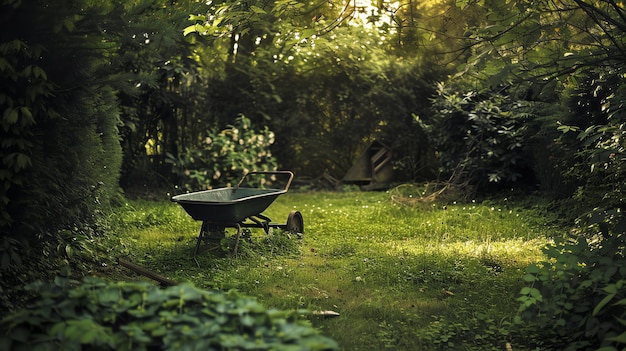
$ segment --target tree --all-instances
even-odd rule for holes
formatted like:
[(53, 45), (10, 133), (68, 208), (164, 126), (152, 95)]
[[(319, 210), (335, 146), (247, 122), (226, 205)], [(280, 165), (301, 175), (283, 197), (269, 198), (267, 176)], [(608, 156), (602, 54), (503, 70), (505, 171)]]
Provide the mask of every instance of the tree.
[(164, 161), (166, 153), (176, 153), (188, 144), (200, 140), (207, 123), (206, 112), (207, 78), (200, 75), (198, 64), (193, 55), (194, 43), (185, 40), (181, 33), (189, 10), (198, 4), (193, 1), (144, 0), (138, 3), (124, 4), (118, 16), (109, 18), (105, 24), (108, 31), (114, 35), (119, 42), (113, 64), (118, 75), (128, 82), (120, 90), (122, 128), (121, 132), (124, 155), (121, 183), (124, 188), (150, 185), (163, 186), (171, 181), (170, 169)]
[(623, 70), (625, 50), (623, 39), (626, 32), (626, 18), (622, 3), (611, 1), (602, 1), (570, 0), (572, 1), (508, 2), (462, 2), (467, 7), (475, 7), (484, 8), (487, 21), (470, 29), (467, 34), (465, 49), (472, 51), (472, 56), (467, 62), (462, 71), (489, 77), (488, 84), (493, 86), (513, 80), (532, 80), (538, 84), (542, 83), (550, 89), (557, 80), (587, 67), (603, 66)]
[(277, 135), (274, 152), (283, 166), (315, 177), (325, 170), (340, 176), (348, 169), (360, 149), (373, 139), (390, 139), (403, 157), (424, 157), (425, 144), (415, 145), (415, 141), (425, 139), (405, 133), (416, 125), (410, 116), (417, 111), (423, 111), (428, 101), (419, 97), (431, 95), (432, 89), (429, 80), (441, 76), (446, 69), (446, 65), (432, 66), (432, 60), (403, 56), (407, 51), (394, 53), (388, 34), (389, 28), (366, 25), (350, 3), (340, 7), (331, 2), (307, 5), (278, 1), (270, 3), (223, 3), (212, 5), (205, 14), (193, 15), (189, 18), (194, 22), (184, 33), (199, 33), (207, 44), (202, 57), (210, 58), (214, 66), (223, 67), (223, 75), (215, 75), (209, 83), (214, 104), (209, 111), (220, 120), (229, 121), (235, 113), (243, 113), (259, 125), (268, 125)]

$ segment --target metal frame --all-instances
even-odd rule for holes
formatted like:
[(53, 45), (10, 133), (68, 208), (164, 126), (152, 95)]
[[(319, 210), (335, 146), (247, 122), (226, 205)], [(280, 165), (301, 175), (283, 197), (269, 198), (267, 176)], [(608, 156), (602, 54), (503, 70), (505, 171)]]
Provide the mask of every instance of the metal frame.
[(302, 214), (298, 211), (291, 211), (285, 224), (275, 223), (271, 223), (271, 219), (265, 215), (259, 214), (245, 218), (253, 223), (244, 221), (237, 223), (227, 223), (211, 221), (203, 221), (197, 240), (193, 255), (193, 258), (199, 268), (200, 266), (197, 260), (197, 257), (202, 241), (207, 245), (211, 242), (221, 241), (225, 236), (225, 232), (226, 228), (232, 228), (236, 229), (235, 238), (235, 245), (233, 249), (233, 255), (236, 256), (237, 254), (239, 239), (241, 234), (242, 228), (262, 228), (267, 235), (269, 232), (270, 228), (276, 228), (300, 235), (304, 234), (304, 224)]

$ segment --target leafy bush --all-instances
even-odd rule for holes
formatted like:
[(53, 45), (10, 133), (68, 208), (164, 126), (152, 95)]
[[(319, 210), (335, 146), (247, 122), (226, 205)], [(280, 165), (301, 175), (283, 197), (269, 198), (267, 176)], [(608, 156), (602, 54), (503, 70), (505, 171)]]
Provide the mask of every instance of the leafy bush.
[[(2, 21), (2, 32), (7, 33), (0, 43), (0, 54), (5, 64), (0, 75), (2, 89), (0, 95), (0, 136), (2, 140), (0, 151), (3, 171), (0, 177), (4, 183), (0, 195), (0, 230), (8, 232), (21, 240), (28, 240), (42, 232), (64, 229), (72, 226), (92, 223), (95, 211), (117, 195), (117, 184), (122, 156), (118, 136), (119, 111), (114, 89), (99, 80), (91, 84), (96, 76), (106, 76), (111, 59), (101, 52), (105, 46), (101, 37), (100, 18), (107, 15), (107, 11), (96, 6), (84, 6), (65, 1), (56, 3), (49, 9), (54, 16), (40, 13), (38, 6), (20, 2), (10, 5), (3, 3), (2, 12), (7, 11), (7, 21)], [(29, 29), (19, 24), (33, 21)], [(84, 14), (70, 21), (78, 13)]]
[(226, 185), (230, 181), (240, 179), (246, 172), (254, 170), (275, 170), (277, 164), (276, 159), (271, 155), (270, 147), (274, 142), (274, 134), (266, 126), (260, 133), (253, 130), (249, 119), (241, 114), (232, 126), (219, 132), (210, 132), (201, 146), (195, 149), (189, 149), (177, 158), (170, 154), (168, 156), (168, 161), (174, 165), (173, 170), (180, 180), (184, 188), (188, 190), (208, 189), (220, 185)]
[(332, 340), (320, 335), (307, 321), (297, 319), (297, 312), (269, 310), (252, 298), (243, 296), (234, 291), (220, 292), (201, 290), (190, 284), (183, 284), (165, 289), (158, 288), (146, 282), (107, 282), (98, 278), (86, 278), (77, 287), (69, 288), (70, 280), (58, 276), (53, 284), (36, 283), (29, 287), (41, 297), (34, 304), (2, 320), (1, 324), (4, 332), (0, 337), (0, 349), (58, 349), (79, 350), (86, 347), (102, 350), (142, 350), (155, 349), (178, 350), (337, 350), (339, 346)]
[(577, 84), (572, 84), (568, 100), (572, 117), (559, 128), (563, 133), (564, 144), (569, 144), (572, 150), (570, 157), (573, 161), (567, 172), (567, 177), (576, 179), (580, 189), (575, 199), (591, 208), (601, 205), (606, 208), (623, 206), (623, 199), (626, 188), (623, 180), (626, 175), (626, 111), (623, 102), (626, 97), (626, 86), (620, 73), (612, 69), (603, 69), (597, 68), (581, 74)]
[(448, 176), (453, 176), (455, 181), (459, 183), (467, 182), (474, 185), (483, 186), (489, 183), (514, 183), (521, 180), (529, 165), (524, 161), (528, 159), (525, 133), (530, 115), (528, 105), (521, 101), (515, 101), (504, 92), (485, 92), (481, 94), (474, 91), (463, 93), (443, 84), (437, 84), (437, 95), (433, 100), (433, 115), (428, 119), (421, 122), (422, 126), (436, 146), (442, 173)]
[(110, 83), (111, 56), (105, 52), (110, 44), (103, 36), (101, 25), (110, 12), (106, 7), (95, 3), (60, 1), (46, 5), (48, 13), (43, 13), (39, 3), (16, 1), (1, 1), (0, 9), (4, 19), (0, 22), (0, 149), (0, 235), (0, 289), (7, 298), (0, 298), (0, 310), (15, 308), (23, 299), (23, 283), (53, 275), (69, 256), (81, 256), (79, 250), (85, 250), (88, 240), (100, 232), (104, 212), (118, 196), (118, 178), (122, 156), (117, 129), (119, 114), (116, 94)]
[(561, 350), (565, 344), (568, 350), (591, 349), (601, 347), (603, 351), (623, 349), (626, 344), (626, 282), (626, 259), (624, 253), (625, 246), (626, 222), (624, 212), (625, 142), (626, 114), (623, 105), (625, 94), (622, 74), (611, 68), (593, 68), (578, 73), (575, 80), (571, 78), (562, 97), (569, 109), (558, 129), (563, 133), (552, 146), (551, 152), (560, 159), (562, 178), (578, 187), (570, 200), (566, 200), (568, 216), (580, 216), (578, 232), (575, 236), (559, 240), (555, 244), (545, 248), (547, 260), (528, 267), (524, 279), (530, 284), (521, 290), (519, 322), (531, 322), (525, 326), (531, 335), (535, 335), (538, 343)]
[(548, 260), (528, 266), (524, 280), (530, 284), (523, 288), (518, 299), (521, 304), (518, 319), (537, 338), (536, 343), (562, 350), (562, 345), (567, 345), (566, 350), (583, 350), (601, 347), (605, 351), (622, 349), (626, 343), (626, 278), (626, 258), (624, 254), (624, 242), (626, 230), (626, 220), (617, 209), (610, 213), (603, 211), (597, 212), (591, 219), (595, 228), (599, 229), (598, 234), (588, 238), (581, 236), (575, 239), (562, 239), (544, 249)]

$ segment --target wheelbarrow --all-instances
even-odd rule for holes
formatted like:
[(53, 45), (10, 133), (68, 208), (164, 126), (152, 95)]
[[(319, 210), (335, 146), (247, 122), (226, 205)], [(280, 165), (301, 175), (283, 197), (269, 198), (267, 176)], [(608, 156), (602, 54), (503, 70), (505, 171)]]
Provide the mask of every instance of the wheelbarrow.
[[(304, 232), (304, 224), (302, 214), (298, 211), (290, 211), (285, 224), (272, 223), (270, 218), (262, 214), (273, 202), (278, 196), (287, 192), (294, 175), (289, 171), (256, 171), (245, 174), (236, 186), (195, 192), (173, 196), (171, 200), (178, 203), (195, 220), (203, 222), (197, 240), (193, 258), (197, 265), (199, 265), (196, 257), (200, 249), (201, 244), (220, 243), (225, 236), (225, 228), (236, 228), (235, 243), (233, 254), (237, 255), (237, 248), (242, 228), (262, 228), (268, 235), (270, 228), (278, 228), (301, 236)], [(243, 187), (244, 181), (250, 183), (252, 175), (277, 176), (283, 177), (287, 180), (284, 188), (265, 188)]]

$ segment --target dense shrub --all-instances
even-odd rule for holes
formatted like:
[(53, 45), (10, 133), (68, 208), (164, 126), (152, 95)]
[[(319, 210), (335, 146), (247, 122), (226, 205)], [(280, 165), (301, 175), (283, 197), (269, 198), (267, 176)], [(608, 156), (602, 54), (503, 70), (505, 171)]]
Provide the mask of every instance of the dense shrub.
[(577, 181), (565, 174), (574, 162), (572, 157), (574, 153), (573, 147), (557, 128), (565, 123), (564, 119), (568, 116), (567, 109), (559, 99), (558, 92), (554, 92), (549, 98), (529, 102), (532, 106), (533, 119), (537, 127), (530, 128), (527, 142), (530, 149), (530, 157), (529, 162), (540, 190), (548, 197), (554, 199), (562, 199), (571, 196), (577, 185)]
[(626, 96), (626, 85), (622, 74), (612, 69), (598, 68), (581, 74), (582, 78), (569, 85), (569, 92), (566, 96), (570, 112), (570, 116), (564, 125), (559, 127), (563, 134), (562, 143), (570, 147), (571, 166), (565, 172), (568, 178), (575, 179), (579, 187), (576, 199), (590, 208), (600, 207), (606, 209), (624, 206), (624, 200), (626, 169), (626, 110), (624, 103)]
[(7, 298), (1, 300), (0, 309), (10, 308), (22, 298), (21, 283), (55, 273), (57, 263), (73, 254), (71, 248), (85, 247), (76, 243), (82, 239), (89, 240), (97, 231), (104, 210), (118, 194), (118, 175), (122, 157), (117, 130), (119, 114), (115, 91), (108, 83), (110, 60), (104, 51), (111, 46), (99, 24), (108, 13), (106, 6), (69, 1), (59, 1), (43, 5), (38, 2), (0, 1), (0, 141), (0, 232), (2, 236), (0, 248), (0, 289)]
[[(605, 351), (622, 349), (626, 344), (626, 278), (626, 259), (623, 254), (624, 246), (624, 232), (622, 228), (622, 232), (603, 232), (591, 240), (581, 236), (576, 239), (560, 240), (544, 249), (548, 260), (528, 266), (524, 280), (530, 284), (520, 291), (520, 314), (518, 319), (538, 346), (561, 350), (585, 350), (603, 347)], [(626, 223), (622, 219), (620, 227), (624, 227)]]
[(626, 113), (623, 104), (626, 93), (621, 75), (611, 69), (594, 69), (582, 73), (578, 80), (573, 79), (564, 98), (568, 101), (570, 115), (563, 119), (568, 123), (558, 127), (564, 133), (558, 146), (562, 150), (570, 150), (561, 156), (568, 164), (563, 176), (577, 184), (578, 188), (572, 198), (574, 205), (568, 207), (567, 211), (580, 215), (575, 235), (558, 241), (554, 244), (545, 248), (546, 261), (528, 266), (524, 280), (530, 284), (522, 289), (520, 299), (520, 319), (538, 344), (555, 349), (580, 350), (601, 348), (605, 351), (623, 349), (626, 344), (626, 258), (626, 218), (624, 214), (625, 169), (624, 165), (626, 148), (625, 140)]
[[(104, 77), (107, 73), (104, 68), (109, 63), (100, 50), (106, 48), (97, 22), (107, 11), (96, 6), (89, 8), (62, 2), (49, 5), (49, 10), (54, 16), (40, 10), (37, 5), (17, 2), (11, 5), (3, 3), (2, 11), (10, 14), (2, 24), (0, 43), (3, 67), (0, 71), (3, 87), (0, 97), (0, 111), (3, 116), (0, 131), (3, 141), (0, 149), (3, 166), (9, 171), (1, 177), (6, 181), (0, 226), (3, 231), (20, 232), (21, 236), (66, 228), (91, 222), (94, 209), (116, 195), (118, 174), (122, 156), (117, 131), (119, 113), (113, 88), (103, 83), (94, 83), (96, 77)], [(81, 11), (90, 15), (70, 20), (74, 14)], [(31, 27), (22, 24), (32, 23)]]
[(151, 349), (184, 350), (338, 350), (335, 341), (320, 335), (307, 321), (298, 319), (298, 313), (268, 309), (252, 298), (243, 296), (234, 291), (220, 292), (201, 290), (188, 283), (162, 289), (145, 282), (107, 282), (98, 278), (86, 278), (76, 287), (70, 289), (67, 278), (57, 277), (53, 284), (34, 284), (30, 286), (40, 297), (35, 303), (20, 311), (3, 319), (1, 323), (4, 331), (0, 337), (0, 349), (57, 349), (78, 350), (82, 349), (117, 350), (147, 350)]
[(207, 137), (200, 146), (194, 149), (188, 149), (178, 157), (168, 154), (168, 161), (174, 165), (173, 170), (179, 178), (182, 187), (188, 190), (203, 190), (218, 186), (226, 185), (241, 178), (247, 171), (262, 171), (275, 170), (277, 166), (276, 159), (271, 155), (270, 147), (274, 142), (274, 134), (266, 126), (261, 132), (253, 130), (250, 120), (241, 114), (235, 121), (233, 125), (219, 132), (209, 132)]
[(482, 187), (490, 183), (511, 184), (518, 182), (528, 175), (530, 166), (527, 162), (529, 153), (526, 132), (531, 115), (528, 103), (510, 97), (506, 91), (486, 91), (481, 93), (474, 91), (460, 91), (440, 83), (437, 87), (437, 94), (433, 101), (431, 116), (422, 120), (421, 124), (436, 148), (442, 174), (447, 177), (452, 177), (455, 182), (475, 185)]

